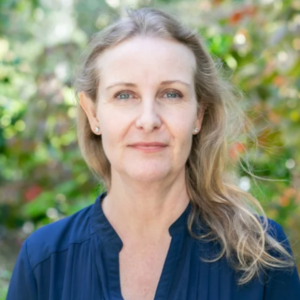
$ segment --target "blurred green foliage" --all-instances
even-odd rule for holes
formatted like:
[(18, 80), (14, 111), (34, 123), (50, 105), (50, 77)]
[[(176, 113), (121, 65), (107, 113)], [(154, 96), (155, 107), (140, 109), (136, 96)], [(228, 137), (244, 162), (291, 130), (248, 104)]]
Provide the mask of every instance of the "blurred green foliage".
[[(101, 188), (92, 176), (81, 156), (76, 139), (75, 116), (76, 101), (72, 87), (73, 78), (82, 54), (91, 35), (125, 13), (125, 5), (136, 7), (152, 5), (175, 15), (187, 25), (198, 30), (203, 36), (210, 52), (223, 63), (225, 76), (244, 93), (243, 105), (254, 124), (257, 141), (236, 142), (231, 153), (233, 160), (237, 160), (238, 154), (244, 156), (244, 168), (249, 162), (252, 174), (268, 179), (261, 180), (253, 178), (241, 167), (238, 172), (240, 187), (250, 192), (260, 200), (268, 216), (282, 224), (290, 240), (295, 255), (300, 253), (300, 244), (296, 243), (300, 235), (300, 127), (300, 62), (300, 0), (278, 1), (274, 0), (246, 1), (212, 0), (167, 1), (109, 0), (52, 0), (0, 0), (0, 250), (9, 233), (15, 232), (15, 242), (18, 246), (24, 238), (38, 227), (59, 219), (93, 203)], [(4, 264), (4, 254), (0, 252), (0, 300), (4, 299), (16, 253), (12, 255), (11, 264)], [(299, 269), (300, 261), (297, 257)]]

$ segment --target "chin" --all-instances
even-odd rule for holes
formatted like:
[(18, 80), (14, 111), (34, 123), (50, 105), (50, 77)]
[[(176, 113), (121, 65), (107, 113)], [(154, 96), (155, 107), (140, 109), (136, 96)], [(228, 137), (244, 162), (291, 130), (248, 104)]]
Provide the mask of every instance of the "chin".
[(162, 180), (166, 178), (167, 178), (170, 173), (170, 170), (169, 170), (158, 168), (152, 170), (150, 169), (140, 168), (136, 170), (131, 170), (131, 171), (127, 173), (131, 178), (144, 183), (147, 182), (153, 182)]

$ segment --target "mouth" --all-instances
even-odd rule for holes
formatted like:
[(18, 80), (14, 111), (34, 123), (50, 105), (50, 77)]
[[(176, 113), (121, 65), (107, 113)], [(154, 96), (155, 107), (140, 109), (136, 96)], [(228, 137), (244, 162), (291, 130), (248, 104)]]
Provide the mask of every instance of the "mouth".
[(168, 145), (163, 143), (157, 142), (154, 142), (150, 143), (135, 143), (128, 146), (131, 147), (137, 150), (139, 150), (145, 152), (155, 152), (164, 150), (167, 146)]

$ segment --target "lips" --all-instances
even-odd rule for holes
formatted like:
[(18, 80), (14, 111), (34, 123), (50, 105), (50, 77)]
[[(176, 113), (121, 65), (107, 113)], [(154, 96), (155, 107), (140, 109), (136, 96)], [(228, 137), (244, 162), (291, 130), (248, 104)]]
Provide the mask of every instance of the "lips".
[(167, 146), (167, 144), (159, 142), (150, 142), (152, 143), (138, 142), (140, 143), (136, 143), (129, 145), (129, 146), (137, 150), (139, 150), (145, 152), (155, 152), (160, 151), (166, 148)]
[(135, 147), (165, 147), (168, 145), (163, 143), (157, 142), (153, 142), (149, 143), (139, 142), (140, 143), (135, 143), (130, 145), (130, 146)]

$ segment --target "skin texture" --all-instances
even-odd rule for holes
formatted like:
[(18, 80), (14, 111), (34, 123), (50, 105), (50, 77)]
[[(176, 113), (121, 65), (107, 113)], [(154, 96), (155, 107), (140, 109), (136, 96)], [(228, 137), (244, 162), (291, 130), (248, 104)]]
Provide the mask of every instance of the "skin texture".
[[(193, 76), (193, 71), (196, 65), (195, 58), (191, 50), (176, 41), (150, 37), (135, 37), (104, 51), (99, 58), (98, 63), (100, 75), (97, 104), (96, 106), (84, 93), (80, 93), (80, 103), (87, 115), (93, 132), (97, 125), (101, 130), (96, 134), (101, 134), (105, 153), (111, 164), (112, 178), (111, 189), (102, 203), (103, 211), (123, 242), (123, 247), (120, 253), (120, 269), (122, 292), (125, 299), (153, 299), (171, 239), (168, 230), (170, 226), (181, 214), (189, 202), (185, 182), (185, 165), (191, 149), (194, 127), (200, 132), (204, 109), (197, 107)], [(163, 143), (163, 147), (155, 145), (149, 146), (133, 144), (156, 142)]]

